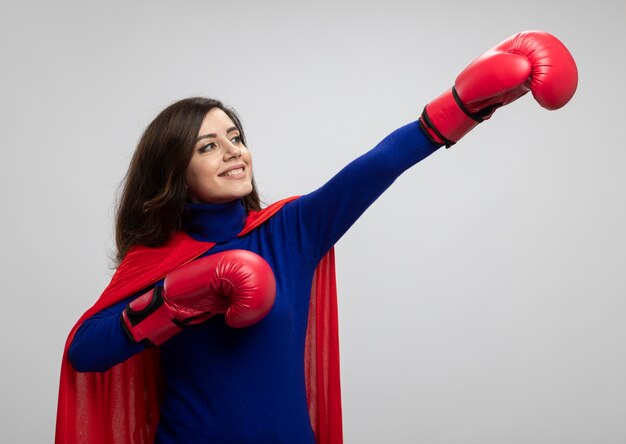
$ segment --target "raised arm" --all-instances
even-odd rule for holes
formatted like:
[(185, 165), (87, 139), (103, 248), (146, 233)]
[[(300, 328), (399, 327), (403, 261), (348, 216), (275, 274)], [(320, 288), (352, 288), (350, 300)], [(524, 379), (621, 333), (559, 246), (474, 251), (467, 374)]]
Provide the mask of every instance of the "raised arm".
[(393, 132), (374, 148), (351, 163), (319, 189), (284, 206), (285, 231), (290, 232), (303, 252), (319, 258), (334, 244), (378, 196), (405, 170), (429, 155), (441, 145), (452, 146), (479, 123), (492, 117), (495, 110), (516, 100), (530, 91), (541, 106), (550, 110), (561, 108), (572, 98), (577, 86), (577, 67), (569, 51), (556, 37), (542, 31), (526, 31), (512, 36), (489, 50), (469, 64), (457, 77), (453, 86), (426, 106), (418, 122), (407, 125)]

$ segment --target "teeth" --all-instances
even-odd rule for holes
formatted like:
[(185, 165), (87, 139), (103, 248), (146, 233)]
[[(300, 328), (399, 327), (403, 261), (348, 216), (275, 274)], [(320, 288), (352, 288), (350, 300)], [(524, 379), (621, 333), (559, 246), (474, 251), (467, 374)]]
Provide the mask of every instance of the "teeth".
[(243, 173), (243, 168), (239, 168), (232, 170), (222, 175), (227, 176), (233, 176), (238, 175), (242, 173)]

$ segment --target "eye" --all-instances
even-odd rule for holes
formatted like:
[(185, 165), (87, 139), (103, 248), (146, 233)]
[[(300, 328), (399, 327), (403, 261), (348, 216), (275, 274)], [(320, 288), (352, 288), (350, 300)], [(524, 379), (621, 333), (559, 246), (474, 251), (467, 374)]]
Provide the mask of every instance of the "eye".
[(235, 144), (243, 143), (242, 142), (241, 136), (238, 135), (231, 138), (231, 142)]
[(216, 146), (216, 144), (214, 143), (210, 143), (206, 145), (205, 145), (198, 149), (199, 152), (202, 153), (207, 152), (213, 150)]

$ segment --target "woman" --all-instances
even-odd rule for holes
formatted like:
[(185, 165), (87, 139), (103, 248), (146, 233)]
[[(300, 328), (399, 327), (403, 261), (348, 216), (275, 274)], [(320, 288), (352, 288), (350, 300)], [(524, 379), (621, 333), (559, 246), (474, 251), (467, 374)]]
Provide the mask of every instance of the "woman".
[[(117, 216), (118, 271), (98, 302), (79, 321), (70, 334), (64, 359), (57, 425), (57, 442), (152, 442), (289, 443), (342, 442), (332, 246), (400, 174), (444, 145), (450, 146), (502, 105), (512, 102), (530, 90), (541, 105), (551, 110), (565, 105), (576, 89), (576, 67), (567, 49), (553, 36), (540, 32), (527, 32), (511, 37), (475, 60), (458, 76), (454, 87), (427, 105), (419, 120), (399, 128), (368, 152), (355, 160), (319, 189), (305, 196), (283, 200), (262, 211), (253, 178), (252, 162), (240, 121), (234, 111), (215, 100), (199, 98), (184, 99), (166, 108), (147, 128), (132, 159)], [(231, 290), (206, 284), (207, 274), (232, 284)], [(243, 276), (232, 269), (251, 265)]]

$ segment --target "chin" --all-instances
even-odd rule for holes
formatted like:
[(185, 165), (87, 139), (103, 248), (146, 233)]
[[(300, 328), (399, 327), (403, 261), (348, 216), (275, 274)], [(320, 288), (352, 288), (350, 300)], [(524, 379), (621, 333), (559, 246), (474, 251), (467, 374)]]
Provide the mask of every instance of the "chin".
[(252, 193), (253, 189), (252, 185), (251, 184), (247, 184), (249, 185), (247, 186), (242, 190), (241, 195), (240, 197), (242, 198)]
[(232, 199), (230, 200), (235, 200), (242, 199), (251, 194), (252, 192), (252, 187), (248, 188), (250, 189), (245, 189), (238, 192), (232, 194)]

